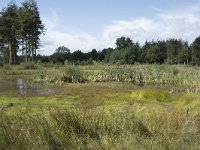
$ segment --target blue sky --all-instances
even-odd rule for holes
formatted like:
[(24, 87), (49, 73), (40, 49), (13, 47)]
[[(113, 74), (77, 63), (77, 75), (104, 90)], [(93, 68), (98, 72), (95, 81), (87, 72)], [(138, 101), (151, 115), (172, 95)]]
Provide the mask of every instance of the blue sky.
[[(58, 46), (64, 45), (72, 51), (79, 49), (83, 51), (90, 51), (95, 47), (97, 50), (108, 47), (114, 47), (116, 38), (123, 36), (127, 36), (132, 38), (135, 43), (137, 41), (143, 44), (145, 40), (175, 38), (181, 38), (190, 42), (192, 42), (196, 37), (200, 35), (200, 0), (136, 0), (64, 0), (37, 0), (42, 20), (46, 28), (46, 32), (44, 36), (41, 36), (41, 54), (52, 54)], [(11, 0), (0, 0), (0, 8), (5, 7)], [(16, 0), (19, 5), (22, 0)]]

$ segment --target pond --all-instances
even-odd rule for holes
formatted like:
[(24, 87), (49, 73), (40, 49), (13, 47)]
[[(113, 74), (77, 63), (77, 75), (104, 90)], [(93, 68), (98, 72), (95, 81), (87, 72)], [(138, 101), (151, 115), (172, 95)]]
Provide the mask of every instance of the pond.
[[(67, 89), (61, 89), (55, 86), (54, 87), (45, 85), (46, 84), (36, 83), (34, 81), (29, 78), (25, 76), (0, 76), (0, 95), (19, 95), (23, 96), (28, 95), (46, 95), (57, 94), (60, 92), (65, 91), (65, 93)], [(162, 89), (171, 93), (197, 93), (200, 91), (196, 91), (196, 89), (180, 86), (159, 85), (149, 85), (137, 86), (125, 83), (99, 83), (100, 84), (107, 84), (111, 85), (114, 84), (118, 84), (124, 87), (131, 88), (129, 89), (145, 88), (149, 88)], [(97, 84), (99, 84), (98, 83), (94, 83)]]
[(51, 87), (46, 86), (42, 84), (32, 82), (31, 79), (30, 79), (23, 77), (15, 77), (11, 78), (10, 76), (9, 78), (3, 77), (5, 78), (0, 78), (0, 94), (10, 95), (8, 94), (15, 95), (33, 95), (37, 94), (42, 95), (47, 95), (52, 94), (56, 92), (56, 89)]

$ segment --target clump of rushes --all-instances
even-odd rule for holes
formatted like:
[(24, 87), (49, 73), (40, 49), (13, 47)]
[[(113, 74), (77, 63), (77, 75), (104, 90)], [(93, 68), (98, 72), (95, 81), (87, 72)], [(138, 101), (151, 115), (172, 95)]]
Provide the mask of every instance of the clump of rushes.
[(37, 76), (39, 80), (44, 80), (46, 78), (47, 74), (47, 69), (43, 66), (39, 66), (37, 72)]
[(72, 65), (66, 65), (63, 70), (64, 71), (63, 75), (62, 79), (63, 77), (64, 82), (75, 83), (82, 83), (86, 81), (86, 80), (83, 74), (76, 66)]

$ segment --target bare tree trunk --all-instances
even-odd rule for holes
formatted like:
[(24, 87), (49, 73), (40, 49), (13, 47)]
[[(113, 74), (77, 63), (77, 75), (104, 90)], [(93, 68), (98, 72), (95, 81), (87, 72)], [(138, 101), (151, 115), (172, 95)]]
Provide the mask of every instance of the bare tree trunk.
[(13, 64), (12, 63), (12, 49), (11, 45), (12, 45), (10, 41), (9, 46), (9, 65)]
[(32, 63), (34, 60), (34, 50), (32, 46), (31, 50), (32, 56)]
[(16, 62), (16, 40), (14, 40), (13, 43), (13, 63), (15, 66)]
[(27, 58), (27, 41), (26, 39), (25, 46), (25, 61), (27, 64), (28, 59)]
[(25, 52), (24, 54), (24, 50), (25, 48), (23, 38), (22, 40), (22, 56), (24, 56)]
[(187, 46), (187, 66), (189, 63), (189, 48)]
[(16, 53), (14, 51), (13, 56), (13, 63), (15, 66), (16, 62)]
[(34, 51), (35, 63), (37, 60), (36, 59), (37, 53), (36, 49), (35, 47)]

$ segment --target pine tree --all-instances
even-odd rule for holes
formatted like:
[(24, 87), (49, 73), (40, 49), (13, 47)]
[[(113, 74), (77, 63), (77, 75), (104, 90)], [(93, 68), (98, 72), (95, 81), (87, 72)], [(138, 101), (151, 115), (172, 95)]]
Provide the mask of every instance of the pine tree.
[(22, 36), (23, 42), (25, 46), (24, 48), (25, 50), (25, 57), (27, 62), (28, 58), (26, 57), (31, 56), (31, 60), (34, 61), (34, 57), (35, 57), (37, 53), (37, 49), (39, 48), (39, 40), (40, 40), (39, 36), (43, 33), (44, 33), (44, 26), (42, 23), (39, 12), (37, 4), (35, 0), (31, 0), (27, 1), (24, 1), (22, 4), (21, 11), (20, 15), (21, 13)]
[(16, 64), (16, 59), (18, 47), (18, 32), (20, 27), (19, 24), (19, 18), (18, 9), (17, 5), (13, 2), (12, 2), (5, 8), (4, 8), (0, 14), (0, 34), (3, 39), (4, 43), (6, 43), (8, 45), (9, 49), (9, 64)]

